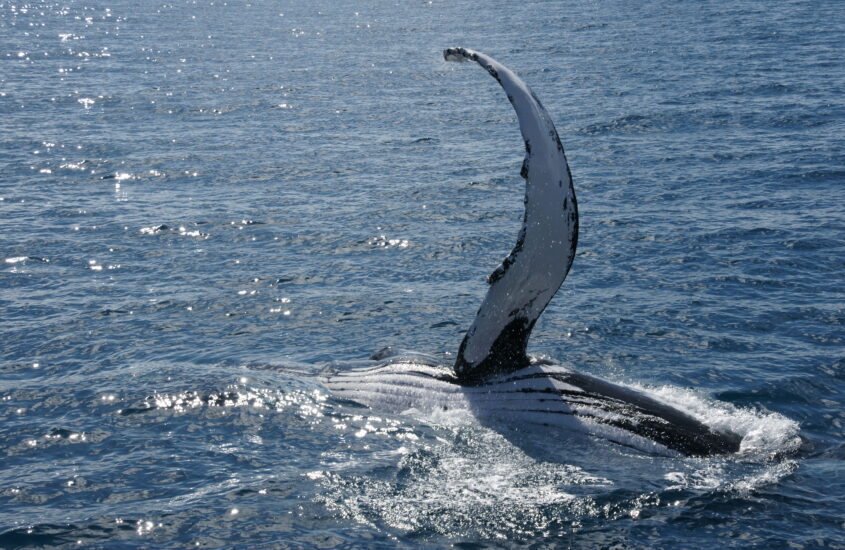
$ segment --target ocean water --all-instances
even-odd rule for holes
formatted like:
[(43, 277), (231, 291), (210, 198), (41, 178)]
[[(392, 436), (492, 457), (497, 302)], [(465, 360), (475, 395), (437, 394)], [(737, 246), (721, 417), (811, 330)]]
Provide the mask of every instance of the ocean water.
[[(0, 547), (200, 548), (845, 548), (845, 60), (845, 4), (839, 1), (519, 2), (356, 2), (0, 0)], [(522, 146), (514, 114), (497, 84), (478, 67), (443, 62), (441, 50), (456, 45), (479, 49), (511, 67), (529, 83), (555, 119), (570, 162), (581, 212), (581, 236), (573, 270), (535, 329), (529, 351), (660, 396), (745, 434), (746, 453), (716, 458), (660, 457), (565, 433), (481, 424), (469, 417), (387, 414), (332, 397), (318, 379), (326, 363), (361, 360), (386, 345), (437, 354), (450, 361), (486, 290), (484, 280), (514, 243), (522, 215)]]

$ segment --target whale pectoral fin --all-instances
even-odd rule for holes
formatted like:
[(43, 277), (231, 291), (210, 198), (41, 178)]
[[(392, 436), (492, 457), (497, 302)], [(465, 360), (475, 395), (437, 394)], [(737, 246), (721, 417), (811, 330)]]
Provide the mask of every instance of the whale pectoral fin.
[[(524, 317), (518, 317), (509, 322), (493, 342), (488, 353), (485, 358), (470, 369), (465, 368), (460, 378), (463, 384), (475, 384), (482, 383), (491, 377), (515, 371), (530, 366), (530, 360), (526, 354), (528, 339), (535, 322)], [(463, 361), (463, 353), (467, 340), (465, 339), (459, 351), (458, 361)], [(456, 372), (461, 371), (456, 363)]]
[(526, 153), (519, 173), (526, 181), (525, 212), (522, 227), (513, 250), (488, 278), (489, 288), (473, 323), (460, 346), (455, 366), (456, 374), (464, 381), (473, 381), (524, 368), (528, 363), (526, 352), (528, 340), (535, 323), (566, 277), (574, 257), (578, 233), (577, 205), (569, 169), (553, 121), (536, 96), (520, 78), (506, 67), (485, 54), (463, 48), (450, 48), (444, 51), (446, 61), (475, 61), (494, 77), (504, 90), (517, 115)]

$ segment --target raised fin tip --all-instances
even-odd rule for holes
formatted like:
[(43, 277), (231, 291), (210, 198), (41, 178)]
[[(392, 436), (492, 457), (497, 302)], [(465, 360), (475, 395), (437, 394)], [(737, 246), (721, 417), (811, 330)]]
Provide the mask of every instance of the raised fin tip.
[(465, 62), (473, 59), (474, 54), (464, 48), (458, 47), (448, 48), (443, 51), (444, 60), (448, 61), (457, 62)]

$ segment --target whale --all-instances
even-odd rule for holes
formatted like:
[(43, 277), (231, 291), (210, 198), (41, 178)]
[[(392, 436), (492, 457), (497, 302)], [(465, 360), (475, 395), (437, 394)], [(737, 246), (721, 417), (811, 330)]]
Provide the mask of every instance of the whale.
[(579, 228), (578, 208), (571, 174), (564, 149), (552, 119), (536, 95), (520, 77), (487, 54), (457, 46), (443, 51), (446, 62), (474, 62), (486, 70), (500, 85), (516, 113), (526, 152), (519, 175), (525, 180), (524, 217), (513, 250), (487, 278), (488, 289), (475, 318), (463, 337), (452, 365), (432, 355), (387, 348), (362, 361), (328, 364), (320, 378), (334, 396), (383, 412), (409, 412), (467, 411), (481, 419), (497, 419), (517, 424), (579, 432), (641, 450), (690, 456), (707, 456), (739, 452), (742, 438), (736, 433), (707, 425), (702, 419), (643, 391), (588, 374), (549, 359), (530, 356), (527, 351), (529, 337), (538, 319), (565, 280), (575, 258)]

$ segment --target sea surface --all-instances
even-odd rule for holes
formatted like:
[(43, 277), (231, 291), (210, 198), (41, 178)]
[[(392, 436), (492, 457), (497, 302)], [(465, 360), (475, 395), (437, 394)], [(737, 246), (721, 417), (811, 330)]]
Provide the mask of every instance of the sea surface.
[[(167, 548), (845, 548), (845, 3), (840, 1), (488, 1), (0, 0), (0, 547)], [(580, 205), (581, 235), (573, 270), (533, 332), (530, 353), (658, 395), (745, 435), (740, 455), (710, 458), (664, 457), (558, 431), (481, 424), (472, 418), (386, 413), (334, 398), (319, 381), (326, 364), (364, 359), (386, 345), (434, 354), (449, 363), (486, 290), (485, 278), (513, 246), (522, 218), (522, 144), (514, 114), (498, 84), (476, 65), (443, 62), (442, 48), (461, 45), (489, 53), (524, 77), (553, 116), (567, 152)]]

